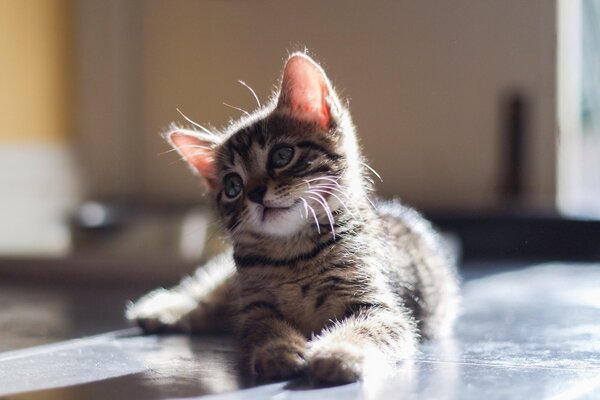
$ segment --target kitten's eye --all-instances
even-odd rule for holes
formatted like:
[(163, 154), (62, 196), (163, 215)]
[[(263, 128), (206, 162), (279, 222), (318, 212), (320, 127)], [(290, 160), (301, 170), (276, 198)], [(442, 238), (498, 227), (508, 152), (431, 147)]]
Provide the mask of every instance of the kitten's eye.
[(294, 154), (294, 150), (291, 146), (283, 145), (276, 148), (271, 152), (269, 160), (271, 167), (276, 168), (280, 168), (288, 164), (292, 159)]
[(241, 177), (238, 174), (232, 173), (225, 176), (223, 183), (225, 193), (227, 197), (232, 198), (236, 197), (242, 190), (243, 186), (243, 182)]

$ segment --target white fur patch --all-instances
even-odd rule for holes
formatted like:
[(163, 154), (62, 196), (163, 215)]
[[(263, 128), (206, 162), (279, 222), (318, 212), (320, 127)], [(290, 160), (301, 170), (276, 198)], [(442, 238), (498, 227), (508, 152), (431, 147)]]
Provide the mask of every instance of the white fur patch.
[(162, 325), (173, 325), (179, 322), (182, 317), (194, 310), (197, 306), (197, 302), (189, 295), (161, 288), (149, 293), (136, 302), (130, 304), (126, 311), (126, 318), (133, 321), (144, 320), (151, 324)]

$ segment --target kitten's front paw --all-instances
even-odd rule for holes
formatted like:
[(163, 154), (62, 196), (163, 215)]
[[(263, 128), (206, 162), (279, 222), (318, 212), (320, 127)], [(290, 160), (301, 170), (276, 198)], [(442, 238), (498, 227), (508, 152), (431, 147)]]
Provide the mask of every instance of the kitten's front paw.
[(297, 375), (301, 373), (305, 370), (307, 364), (304, 356), (305, 350), (305, 343), (295, 343), (284, 340), (275, 340), (266, 343), (253, 349), (250, 359), (250, 370), (253, 375), (268, 380), (289, 378)]
[(343, 342), (333, 344), (331, 343), (325, 346), (316, 345), (311, 348), (308, 353), (309, 372), (310, 376), (316, 383), (333, 385), (353, 382), (362, 378), (364, 370), (365, 358), (365, 352), (354, 344)]
[(189, 296), (176, 292), (163, 289), (157, 289), (145, 295), (136, 302), (133, 302), (128, 305), (126, 311), (126, 318), (138, 324), (144, 331), (149, 333), (167, 330), (181, 330), (185, 331), (189, 330), (189, 322), (187, 317), (197, 306), (197, 302)]

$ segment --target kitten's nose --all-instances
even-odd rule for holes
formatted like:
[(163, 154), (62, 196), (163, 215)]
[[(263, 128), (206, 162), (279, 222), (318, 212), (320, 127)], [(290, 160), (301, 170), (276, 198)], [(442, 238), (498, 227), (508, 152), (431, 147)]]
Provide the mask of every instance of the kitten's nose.
[(249, 199), (254, 202), (262, 205), (265, 194), (268, 188), (264, 185), (260, 185), (256, 187), (249, 191), (248, 196)]

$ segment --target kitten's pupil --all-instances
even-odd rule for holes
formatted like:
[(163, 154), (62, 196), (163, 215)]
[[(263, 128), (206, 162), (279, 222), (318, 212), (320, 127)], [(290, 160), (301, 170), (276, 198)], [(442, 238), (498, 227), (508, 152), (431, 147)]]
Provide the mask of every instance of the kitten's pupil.
[(277, 148), (271, 153), (270, 162), (272, 167), (279, 168), (284, 166), (288, 164), (291, 160), (293, 156), (294, 152), (293, 147), (285, 145)]
[(230, 198), (237, 196), (242, 190), (243, 184), (242, 180), (240, 176), (236, 174), (228, 174), (224, 179), (224, 191), (226, 195)]

